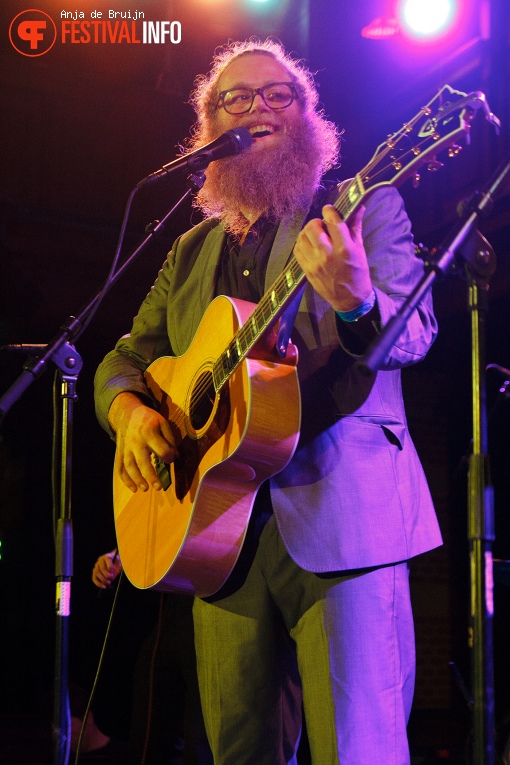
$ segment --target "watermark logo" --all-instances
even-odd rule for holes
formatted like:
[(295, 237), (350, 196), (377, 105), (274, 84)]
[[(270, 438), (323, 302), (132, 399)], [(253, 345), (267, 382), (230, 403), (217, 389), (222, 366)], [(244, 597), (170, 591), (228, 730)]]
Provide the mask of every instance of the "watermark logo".
[(16, 51), (25, 56), (32, 57), (40, 56), (45, 54), (52, 48), (56, 41), (57, 37), (57, 31), (56, 26), (52, 18), (46, 13), (42, 11), (33, 9), (23, 11), (16, 16), (12, 21), (9, 28), (9, 39)]
[(34, 57), (44, 55), (53, 47), (58, 38), (61, 45), (89, 44), (93, 45), (116, 44), (179, 44), (183, 38), (180, 21), (159, 20), (155, 21), (145, 20), (145, 12), (138, 10), (87, 10), (88, 18), (85, 11), (61, 11), (58, 32), (56, 23), (47, 13), (34, 9), (21, 11), (12, 21), (9, 28), (10, 42), (17, 52), (25, 56)]

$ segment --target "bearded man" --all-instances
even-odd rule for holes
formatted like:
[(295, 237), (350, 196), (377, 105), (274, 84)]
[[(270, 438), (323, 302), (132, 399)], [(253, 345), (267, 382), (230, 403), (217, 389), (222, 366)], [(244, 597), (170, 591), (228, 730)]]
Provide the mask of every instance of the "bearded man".
[(215, 58), (211, 73), (199, 79), (192, 98), (199, 120), (189, 148), (196, 149), (231, 128), (248, 127), (254, 144), (242, 154), (212, 164), (196, 201), (206, 219), (176, 242), (130, 331), (103, 361), (96, 376), (97, 413), (103, 426), (117, 441), (115, 471), (132, 492), (163, 489), (150, 455), (171, 464), (180, 450), (168, 421), (155, 409), (143, 373), (156, 357), (184, 355), (210, 302), (219, 294), (258, 302), (293, 252), (307, 279), (291, 334), (297, 349), (302, 421), (299, 442), (288, 464), (259, 488), (241, 555), (226, 584), (212, 597), (195, 599), (193, 610), (200, 691), (208, 736), (216, 765), (279, 765), (296, 763), (303, 711), (314, 765), (405, 765), (410, 762), (406, 731), (413, 695), (415, 656), (408, 576), (408, 559), (442, 543), (425, 477), (407, 430), (400, 385), (400, 368), (423, 359), (436, 334), (430, 297), (424, 297), (374, 380), (361, 375), (355, 362), (419, 280), (423, 265), (415, 256), (409, 221), (398, 193), (392, 188), (376, 190), (347, 224), (327, 202), (328, 192), (320, 177), (337, 161), (338, 132), (318, 109), (318, 97), (310, 72), (273, 41), (234, 43)]

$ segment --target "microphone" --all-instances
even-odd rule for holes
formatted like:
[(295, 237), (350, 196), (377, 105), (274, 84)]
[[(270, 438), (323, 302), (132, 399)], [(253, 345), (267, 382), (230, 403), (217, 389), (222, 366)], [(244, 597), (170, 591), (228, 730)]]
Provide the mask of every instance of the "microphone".
[(189, 154), (178, 158), (145, 178), (137, 184), (138, 187), (162, 178), (178, 174), (199, 172), (207, 168), (210, 162), (230, 156), (238, 154), (248, 148), (254, 142), (248, 128), (241, 127), (229, 130), (213, 141)]

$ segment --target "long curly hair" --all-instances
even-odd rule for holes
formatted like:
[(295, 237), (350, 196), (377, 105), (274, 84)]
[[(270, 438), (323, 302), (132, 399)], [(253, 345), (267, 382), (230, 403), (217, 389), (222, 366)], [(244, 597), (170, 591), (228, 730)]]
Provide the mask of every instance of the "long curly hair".
[(254, 37), (245, 41), (236, 41), (216, 50), (209, 73), (197, 76), (190, 98), (190, 102), (196, 113), (197, 119), (186, 147), (190, 151), (197, 149), (216, 137), (214, 127), (219, 91), (218, 83), (225, 70), (234, 59), (253, 53), (269, 55), (288, 71), (291, 79), (294, 83), (298, 96), (298, 102), (303, 115), (310, 123), (316, 138), (321, 162), (321, 175), (338, 164), (340, 151), (340, 135), (336, 126), (325, 117), (323, 109), (319, 108), (319, 97), (312, 73), (302, 60), (294, 59), (290, 56), (279, 41), (269, 38), (263, 41)]

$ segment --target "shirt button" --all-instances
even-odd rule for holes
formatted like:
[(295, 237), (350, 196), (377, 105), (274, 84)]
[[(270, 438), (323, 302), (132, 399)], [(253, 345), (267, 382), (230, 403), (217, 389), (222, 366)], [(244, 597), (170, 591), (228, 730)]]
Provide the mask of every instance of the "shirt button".
[(245, 276), (249, 276), (250, 275), (250, 271), (246, 269), (243, 271), (243, 275)]

